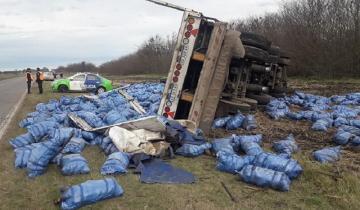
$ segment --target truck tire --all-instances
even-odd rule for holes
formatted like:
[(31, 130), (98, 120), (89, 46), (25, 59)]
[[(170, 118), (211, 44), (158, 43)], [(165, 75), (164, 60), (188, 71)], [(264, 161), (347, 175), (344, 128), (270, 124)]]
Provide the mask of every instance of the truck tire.
[(245, 45), (244, 44), (245, 52), (245, 58), (262, 62), (264, 62), (268, 61), (269, 57), (269, 56), (268, 52), (262, 49), (256, 47)]
[(266, 51), (270, 48), (271, 44), (272, 43), (263, 36), (258, 34), (247, 32), (242, 32), (240, 38), (244, 45), (247, 45), (255, 47), (262, 49)]
[(247, 93), (247, 97), (251, 99), (253, 99), (257, 101), (259, 105), (266, 105), (274, 98), (269, 95), (265, 94), (256, 95), (258, 94), (249, 93), (248, 95)]

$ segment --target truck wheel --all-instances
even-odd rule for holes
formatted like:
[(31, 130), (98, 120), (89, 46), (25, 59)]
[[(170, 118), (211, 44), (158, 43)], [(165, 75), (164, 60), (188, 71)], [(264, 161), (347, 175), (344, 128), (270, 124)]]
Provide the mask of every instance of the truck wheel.
[(103, 87), (99, 87), (96, 92), (97, 95), (102, 93), (106, 92), (105, 88)]
[(264, 62), (268, 61), (269, 57), (269, 56), (268, 52), (259, 48), (254, 47), (246, 45), (244, 45), (245, 51), (245, 58), (262, 62)]
[(258, 34), (247, 32), (242, 32), (240, 37), (243, 44), (256, 47), (262, 49), (266, 51), (270, 48), (271, 44), (272, 43), (263, 36)]
[(251, 94), (247, 94), (247, 97), (251, 99), (253, 99), (257, 101), (259, 105), (266, 105), (274, 98), (269, 95), (265, 94), (258, 95), (250, 93)]
[(68, 92), (68, 87), (65, 85), (61, 85), (58, 87), (58, 91), (62, 93), (64, 93)]

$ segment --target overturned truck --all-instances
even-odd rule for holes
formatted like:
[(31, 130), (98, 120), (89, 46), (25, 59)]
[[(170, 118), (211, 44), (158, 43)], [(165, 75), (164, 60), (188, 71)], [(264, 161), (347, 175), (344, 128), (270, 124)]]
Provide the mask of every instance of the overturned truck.
[(243, 33), (229, 29), (229, 25), (214, 18), (207, 17), (198, 12), (157, 0), (147, 0), (154, 3), (179, 10), (184, 12), (173, 57), (158, 114), (170, 119), (187, 119), (195, 122), (196, 126), (205, 131), (209, 130), (215, 117), (233, 114), (239, 110), (246, 112), (256, 109), (258, 105), (268, 104), (272, 97), (282, 97), (287, 91), (287, 68), (290, 63), (290, 58), (277, 47), (272, 45), (265, 37), (252, 33)]

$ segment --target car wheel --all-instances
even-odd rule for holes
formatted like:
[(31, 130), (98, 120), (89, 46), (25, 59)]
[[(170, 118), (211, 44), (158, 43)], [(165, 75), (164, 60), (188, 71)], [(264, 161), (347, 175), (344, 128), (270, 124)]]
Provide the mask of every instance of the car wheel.
[(96, 92), (96, 94), (101, 94), (105, 92), (106, 91), (104, 87), (99, 87)]
[(58, 92), (64, 93), (68, 92), (68, 87), (65, 85), (60, 85), (58, 89), (60, 91)]

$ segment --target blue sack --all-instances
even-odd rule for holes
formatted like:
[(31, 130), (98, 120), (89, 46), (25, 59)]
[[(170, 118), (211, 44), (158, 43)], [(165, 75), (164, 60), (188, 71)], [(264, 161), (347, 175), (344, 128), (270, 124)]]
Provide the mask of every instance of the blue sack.
[(303, 171), (303, 169), (297, 161), (293, 159), (289, 159), (281, 157), (282, 156), (275, 155), (268, 153), (262, 153), (258, 155), (257, 155), (253, 161), (253, 165), (274, 170), (276, 171), (283, 172), (291, 179), (293, 179), (299, 176)]
[(44, 136), (45, 136), (53, 129), (58, 127), (58, 123), (51, 121), (46, 121), (38, 123), (32, 125), (28, 127), (28, 131), (34, 138), (37, 141), (41, 140)]
[(61, 190), (61, 210), (72, 210), (77, 209), (86, 205), (92, 204), (102, 200), (109, 199), (122, 196), (124, 192), (121, 186), (117, 182), (114, 178), (108, 178), (101, 180), (90, 180), (80, 184), (72, 186), (64, 190)]
[(339, 160), (340, 159), (341, 151), (341, 147), (339, 146), (337, 147), (327, 147), (321, 150), (315, 151), (313, 154), (315, 160), (318, 161), (323, 164), (334, 162)]
[(213, 123), (212, 128), (223, 128), (225, 127), (227, 122), (231, 119), (231, 116), (226, 117), (220, 118), (215, 119)]
[(347, 119), (340, 117), (339, 117), (335, 119), (334, 122), (334, 127), (339, 127), (345, 125), (349, 125), (349, 121)]
[(342, 130), (350, 133), (357, 136), (360, 136), (360, 129), (352, 126), (348, 126), (344, 125), (345, 126), (341, 126), (340, 129)]
[(228, 138), (216, 139), (213, 141), (212, 142), (212, 149), (214, 152), (216, 154), (221, 151), (232, 154), (235, 154), (234, 148), (233, 137), (226, 137)]
[(349, 125), (357, 128), (360, 128), (360, 120), (350, 120)]
[(226, 124), (226, 129), (229, 130), (235, 130), (241, 127), (245, 118), (245, 116), (243, 114), (239, 113), (229, 119)]
[(64, 146), (70, 139), (73, 136), (75, 128), (61, 128), (59, 129), (54, 129), (49, 132), (49, 141), (51, 141), (56, 145), (60, 147), (60, 146)]
[(15, 168), (25, 168), (27, 165), (29, 158), (31, 154), (32, 149), (36, 148), (35, 147), (34, 145), (28, 145), (23, 147), (22, 147), (14, 150), (15, 154)]
[(331, 127), (333, 122), (334, 121), (329, 118), (325, 118), (323, 119), (317, 120), (313, 125), (311, 128), (313, 129), (311, 130), (320, 131), (327, 131), (327, 129)]
[(95, 140), (95, 138), (99, 135), (94, 132), (92, 132), (82, 131), (82, 136), (87, 142), (91, 142), (91, 141)]
[(61, 158), (61, 162), (60, 167), (61, 165), (61, 171), (63, 175), (67, 176), (81, 174), (88, 174), (90, 171), (90, 169), (88, 165), (88, 161), (83, 157), (79, 154), (69, 154), (71, 155), (66, 155)]
[(33, 148), (27, 164), (27, 168), (28, 176), (30, 177), (34, 177), (42, 175), (46, 170), (50, 161), (59, 153), (61, 148), (57, 145), (50, 141), (46, 141), (46, 142), (37, 143), (35, 144), (31, 144), (36, 148)]
[(105, 125), (102, 120), (98, 116), (91, 112), (85, 111), (80, 111), (76, 113), (77, 116), (81, 118), (88, 123), (91, 127), (96, 128), (101, 127)]
[(82, 152), (86, 145), (86, 141), (84, 139), (80, 138), (73, 138), (75, 137), (71, 138), (69, 142), (67, 143), (62, 151), (62, 153), (78, 153), (78, 154)]
[(33, 136), (29, 133), (24, 133), (26, 134), (23, 134), (17, 137), (12, 139), (9, 141), (10, 145), (14, 146), (12, 147), (15, 148), (19, 148), (29, 145), (36, 142), (35, 141), (35, 140)]
[(335, 143), (339, 145), (344, 145), (348, 144), (350, 140), (355, 138), (356, 136), (348, 132), (344, 131), (341, 129), (339, 129), (335, 135), (334, 140)]
[(177, 149), (175, 153), (182, 156), (187, 157), (195, 157), (201, 155), (205, 152), (205, 150), (211, 149), (212, 145), (210, 143), (206, 143), (201, 145), (197, 145), (185, 144), (181, 146), (181, 147)]
[(304, 119), (304, 117), (301, 113), (297, 112), (287, 112), (286, 114), (286, 118), (287, 117), (292, 120), (300, 120)]
[(255, 115), (247, 115), (244, 120), (242, 126), (245, 130), (252, 130), (257, 128), (257, 125), (256, 120), (254, 116)]
[(246, 165), (239, 173), (239, 175), (242, 180), (247, 183), (253, 184), (262, 187), (269, 187), (276, 190), (283, 191), (289, 191), (290, 186), (291, 182), (289, 178), (285, 173), (272, 170), (251, 165)]
[(117, 111), (116, 110), (112, 110), (114, 111), (110, 111), (105, 117), (105, 120), (108, 125), (111, 125), (127, 121), (127, 118)]
[(262, 138), (263, 138), (262, 134), (259, 134), (255, 135), (244, 135), (234, 136), (234, 139), (233, 140), (236, 145), (240, 145), (240, 142), (243, 141), (250, 141), (254, 142), (258, 144), (262, 144)]
[(235, 154), (228, 153), (221, 151), (219, 151), (216, 156), (217, 156), (217, 164), (216, 166), (217, 170), (234, 174), (238, 171), (239, 171), (246, 165), (251, 164), (255, 157), (253, 156), (242, 156), (242, 157)]
[(103, 175), (122, 174), (127, 173), (127, 168), (129, 164), (130, 155), (126, 153), (122, 152), (116, 152), (109, 155), (109, 156), (106, 161), (101, 168), (101, 174)]
[(286, 154), (289, 156), (291, 156), (292, 153), (296, 153), (298, 151), (298, 147), (295, 140), (294, 136), (291, 133), (286, 139), (278, 141), (273, 143), (273, 149), (274, 149), (276, 153), (281, 154)]
[(240, 146), (242, 150), (246, 155), (250, 155), (253, 156), (257, 155), (261, 153), (263, 153), (263, 149), (261, 148), (259, 144), (253, 141), (251, 141), (245, 140), (247, 141), (242, 141), (240, 142)]

